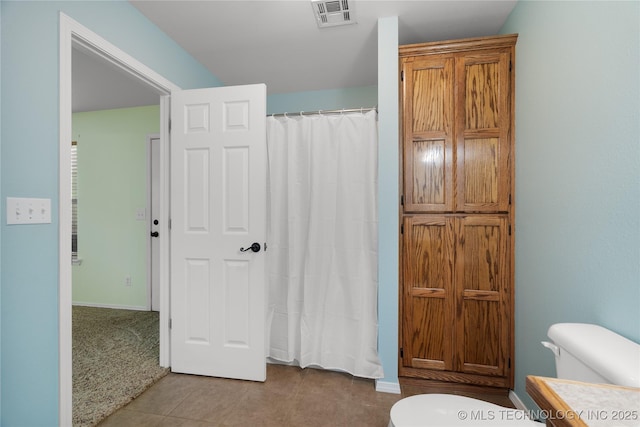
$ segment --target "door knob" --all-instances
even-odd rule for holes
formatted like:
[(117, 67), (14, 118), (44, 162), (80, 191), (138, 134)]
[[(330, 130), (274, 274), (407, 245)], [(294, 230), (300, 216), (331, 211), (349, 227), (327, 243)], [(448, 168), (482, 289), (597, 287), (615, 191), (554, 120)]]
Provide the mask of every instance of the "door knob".
[(152, 232), (150, 233), (151, 237), (157, 237), (159, 236), (159, 232), (157, 231)]
[(251, 250), (254, 252), (258, 252), (261, 250), (261, 246), (259, 243), (255, 242), (249, 247), (245, 248), (242, 248), (241, 246), (240, 250), (241, 252), (245, 252)]

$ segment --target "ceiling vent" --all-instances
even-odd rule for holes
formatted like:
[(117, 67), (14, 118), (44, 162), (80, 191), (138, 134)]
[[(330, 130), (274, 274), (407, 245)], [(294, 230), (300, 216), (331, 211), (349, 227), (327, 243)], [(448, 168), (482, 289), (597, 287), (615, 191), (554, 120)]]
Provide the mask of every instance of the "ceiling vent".
[(319, 29), (320, 28), (330, 27), (344, 25), (355, 24), (356, 22), (353, 9), (353, 0), (352, 0), (350, 4), (349, 0), (312, 0), (311, 2)]

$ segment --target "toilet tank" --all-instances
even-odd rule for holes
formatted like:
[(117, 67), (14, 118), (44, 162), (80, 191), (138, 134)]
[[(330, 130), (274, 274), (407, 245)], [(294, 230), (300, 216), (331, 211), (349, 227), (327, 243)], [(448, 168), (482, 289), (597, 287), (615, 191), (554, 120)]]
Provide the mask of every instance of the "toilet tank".
[(543, 342), (544, 346), (551, 349), (555, 353), (557, 377), (567, 379), (593, 383), (603, 383), (634, 387), (640, 387), (640, 345), (598, 325), (577, 323), (561, 323), (552, 325), (548, 331), (548, 336), (554, 343)]

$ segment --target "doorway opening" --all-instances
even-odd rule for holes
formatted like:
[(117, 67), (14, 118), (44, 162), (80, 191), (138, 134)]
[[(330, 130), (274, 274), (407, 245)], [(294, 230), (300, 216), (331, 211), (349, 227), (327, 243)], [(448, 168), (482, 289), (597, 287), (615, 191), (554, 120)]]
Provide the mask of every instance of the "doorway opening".
[[(72, 250), (71, 246), (72, 226), (71, 166), (72, 112), (72, 51), (76, 49), (105, 61), (109, 65), (114, 66), (156, 91), (160, 97), (160, 210), (158, 217), (161, 224), (168, 224), (169, 209), (168, 124), (170, 93), (180, 88), (140, 62), (69, 17), (61, 13), (60, 18), (59, 86), (60, 92), (59, 119), (60, 123), (59, 146), (59, 323), (59, 425), (72, 425), (72, 322), (71, 318), (72, 294)], [(169, 310), (169, 244), (167, 238), (160, 245), (159, 252), (162, 268), (160, 272), (160, 366), (170, 367), (169, 324), (168, 320)]]

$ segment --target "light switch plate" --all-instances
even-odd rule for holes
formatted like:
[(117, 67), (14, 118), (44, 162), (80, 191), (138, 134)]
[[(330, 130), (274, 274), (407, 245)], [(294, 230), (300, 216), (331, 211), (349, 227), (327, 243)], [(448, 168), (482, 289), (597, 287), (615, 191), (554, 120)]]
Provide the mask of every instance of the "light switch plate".
[(33, 198), (19, 198), (7, 197), (7, 225), (18, 224), (40, 224), (51, 223), (51, 199)]
[(136, 211), (136, 220), (141, 221), (145, 220), (146, 218), (146, 209), (144, 208), (138, 208)]

